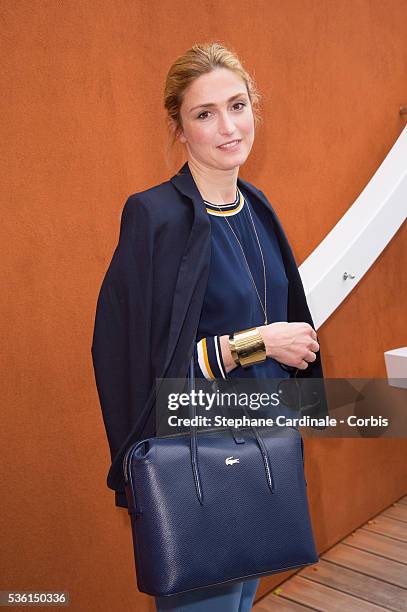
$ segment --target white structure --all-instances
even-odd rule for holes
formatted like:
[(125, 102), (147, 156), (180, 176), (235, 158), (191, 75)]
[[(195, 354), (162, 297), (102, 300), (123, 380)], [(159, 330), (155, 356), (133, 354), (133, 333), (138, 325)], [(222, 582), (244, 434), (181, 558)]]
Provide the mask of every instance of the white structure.
[[(405, 220), (407, 215), (407, 127), (406, 127), (375, 174), (350, 208), (299, 268), (309, 306), (316, 330), (322, 325), (353, 289), (381, 253)], [(405, 270), (401, 269), (401, 273), (406, 274)]]
[[(299, 268), (309, 306), (316, 330), (322, 325), (353, 289), (381, 253), (405, 220), (407, 215), (407, 126), (405, 128), (377, 171), (351, 207)], [(407, 387), (407, 347), (385, 351), (385, 361), (390, 386)], [(407, 274), (406, 269), (400, 266), (400, 274)]]
[(384, 352), (387, 375), (389, 384), (396, 387), (407, 388), (407, 347), (391, 350)]

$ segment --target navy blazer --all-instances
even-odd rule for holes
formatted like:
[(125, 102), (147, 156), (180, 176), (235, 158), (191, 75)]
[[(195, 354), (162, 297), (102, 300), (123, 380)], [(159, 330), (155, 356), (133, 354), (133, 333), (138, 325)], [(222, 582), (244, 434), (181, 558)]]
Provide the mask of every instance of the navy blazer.
[[(169, 180), (128, 197), (122, 211), (119, 241), (102, 282), (97, 302), (91, 351), (97, 389), (111, 454), (111, 464), (107, 479), (107, 486), (115, 491), (115, 504), (127, 508), (122, 465), (124, 454), (133, 442), (156, 435), (154, 410), (157, 378), (185, 378), (193, 350), (209, 273), (211, 238), (210, 221), (201, 196), (186, 162), (179, 172)], [(288, 321), (305, 321), (314, 327), (299, 273), (291, 248), (275, 212), (262, 191), (238, 177), (237, 185), (254, 205), (265, 206), (270, 213), (270, 230), (277, 234), (288, 281)], [(320, 405), (318, 413), (325, 414), (327, 410), (320, 350), (316, 359), (306, 370), (297, 370), (297, 378), (314, 378)]]

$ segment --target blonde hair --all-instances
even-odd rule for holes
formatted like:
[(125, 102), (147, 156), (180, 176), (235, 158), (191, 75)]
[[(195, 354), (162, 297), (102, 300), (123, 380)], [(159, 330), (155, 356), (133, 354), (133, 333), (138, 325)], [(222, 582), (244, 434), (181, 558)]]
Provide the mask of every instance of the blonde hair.
[(227, 68), (242, 78), (245, 84), (251, 104), (254, 118), (255, 126), (262, 121), (259, 111), (260, 100), (261, 96), (257, 90), (254, 80), (245, 69), (237, 55), (234, 51), (217, 42), (201, 44), (195, 44), (182, 55), (176, 59), (169, 69), (166, 79), (164, 93), (164, 106), (167, 112), (167, 123), (171, 137), (167, 152), (171, 153), (173, 147), (182, 128), (182, 120), (180, 111), (185, 92), (192, 82), (200, 76), (209, 73), (218, 68)]

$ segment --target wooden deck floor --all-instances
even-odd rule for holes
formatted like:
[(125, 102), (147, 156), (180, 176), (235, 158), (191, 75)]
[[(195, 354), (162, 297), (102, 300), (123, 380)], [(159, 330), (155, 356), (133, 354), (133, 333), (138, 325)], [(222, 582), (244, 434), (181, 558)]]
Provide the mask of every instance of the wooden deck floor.
[(327, 612), (376, 612), (380, 610), (387, 610), (407, 612), (407, 496), (405, 496), (321, 556), (318, 564), (302, 569), (253, 606), (254, 612), (306, 612), (312, 610)]

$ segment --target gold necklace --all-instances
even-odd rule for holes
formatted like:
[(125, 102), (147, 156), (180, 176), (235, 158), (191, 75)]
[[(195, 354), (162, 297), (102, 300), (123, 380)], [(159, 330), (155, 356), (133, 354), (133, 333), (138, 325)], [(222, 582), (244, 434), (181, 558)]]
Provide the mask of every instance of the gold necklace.
[[(257, 294), (258, 299), (260, 303), (265, 316), (264, 326), (268, 324), (267, 315), (267, 294), (266, 275), (266, 271), (264, 259), (263, 254), (260, 243), (257, 233), (248, 202), (244, 198), (243, 194), (241, 192), (238, 187), (237, 191), (240, 196), (245, 202), (247, 206), (259, 248), (262, 260), (263, 267), (264, 289), (264, 306), (261, 300), (260, 296), (245, 255), (244, 250), (240, 241), (227, 218), (226, 215), (223, 215), (225, 220), (228, 224), (236, 239), (241, 249), (247, 268), (249, 274)], [(221, 207), (216, 204), (212, 204), (218, 207), (220, 211), (222, 211)]]

